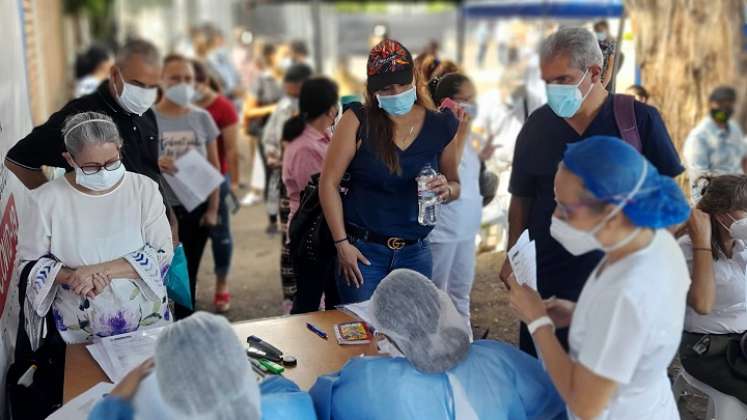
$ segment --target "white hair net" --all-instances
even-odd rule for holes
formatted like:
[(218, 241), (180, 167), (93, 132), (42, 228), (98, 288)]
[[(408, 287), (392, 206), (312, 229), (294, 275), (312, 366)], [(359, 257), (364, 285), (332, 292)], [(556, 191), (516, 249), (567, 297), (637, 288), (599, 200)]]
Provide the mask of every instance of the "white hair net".
[(254, 420), (260, 418), (260, 402), (259, 389), (247, 358), (244, 347), (225, 318), (205, 312), (197, 312), (191, 316), (168, 327), (159, 338), (156, 345), (155, 360), (155, 367), (158, 386), (164, 401), (181, 419), (226, 420), (243, 419)]
[(417, 370), (426, 373), (441, 373), (451, 368), (465, 358), (470, 346), (468, 327), (448, 296), (442, 291), (438, 290), (430, 280), (418, 272), (405, 269), (399, 269), (393, 271), (383, 279), (374, 292), (372, 299), (372, 323), (377, 332), (384, 334), (393, 341), (403, 354)]

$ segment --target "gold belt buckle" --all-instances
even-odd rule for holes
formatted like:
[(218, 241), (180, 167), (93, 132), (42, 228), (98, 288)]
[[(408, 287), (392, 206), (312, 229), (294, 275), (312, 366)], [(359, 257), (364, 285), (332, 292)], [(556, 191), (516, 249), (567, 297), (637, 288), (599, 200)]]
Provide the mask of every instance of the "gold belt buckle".
[(387, 247), (391, 249), (392, 250), (399, 250), (405, 247), (406, 243), (405, 242), (402, 238), (392, 237), (387, 239)]

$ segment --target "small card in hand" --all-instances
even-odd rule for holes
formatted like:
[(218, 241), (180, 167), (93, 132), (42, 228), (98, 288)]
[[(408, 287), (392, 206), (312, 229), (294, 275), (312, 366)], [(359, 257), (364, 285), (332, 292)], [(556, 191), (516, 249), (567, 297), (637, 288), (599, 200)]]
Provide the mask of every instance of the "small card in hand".
[(366, 323), (361, 321), (356, 321), (350, 322), (335, 324), (335, 334), (339, 345), (366, 344), (371, 342), (372, 336)]

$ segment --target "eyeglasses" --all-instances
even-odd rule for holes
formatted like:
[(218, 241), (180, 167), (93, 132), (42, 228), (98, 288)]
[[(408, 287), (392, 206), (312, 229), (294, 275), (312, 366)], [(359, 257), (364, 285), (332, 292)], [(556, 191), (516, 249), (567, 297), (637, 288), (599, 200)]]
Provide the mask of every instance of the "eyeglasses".
[(556, 200), (556, 211), (558, 211), (561, 219), (565, 220), (569, 220), (575, 212), (579, 209), (583, 207), (587, 207), (589, 205), (585, 203), (569, 204), (564, 204)]
[(114, 171), (120, 168), (122, 164), (121, 158), (116, 158), (118, 159), (107, 162), (103, 165), (91, 165), (79, 166), (82, 172), (87, 175), (91, 175), (95, 174), (99, 172), (103, 169), (109, 171)]

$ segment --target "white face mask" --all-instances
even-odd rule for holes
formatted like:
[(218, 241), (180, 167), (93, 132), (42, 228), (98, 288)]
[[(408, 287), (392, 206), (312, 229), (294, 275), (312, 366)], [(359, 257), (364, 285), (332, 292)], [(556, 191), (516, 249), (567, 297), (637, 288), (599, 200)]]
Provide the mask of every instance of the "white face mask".
[(393, 357), (405, 357), (399, 350), (386, 336), (377, 340), (377, 347), (380, 354), (387, 354)]
[(117, 99), (122, 108), (131, 113), (140, 116), (153, 106), (157, 97), (157, 88), (144, 88), (127, 82), (122, 79), (123, 87), (122, 92)]
[(91, 174), (86, 174), (75, 164), (76, 183), (81, 186), (90, 190), (99, 192), (108, 190), (115, 186), (123, 177), (125, 173), (125, 167), (123, 163), (116, 169), (111, 171), (101, 168), (97, 173)]
[(747, 218), (739, 219), (738, 220), (731, 216), (730, 216), (734, 221), (728, 229), (730, 235), (732, 239), (738, 240), (747, 241)]
[(195, 91), (194, 87), (190, 84), (185, 83), (181, 83), (170, 87), (165, 90), (164, 94), (167, 99), (180, 106), (185, 107), (189, 105), (195, 96)]
[(636, 186), (616, 207), (595, 226), (591, 230), (587, 231), (581, 230), (574, 227), (567, 222), (554, 216), (552, 217), (550, 229), (551, 236), (557, 241), (570, 253), (575, 256), (582, 255), (595, 250), (601, 250), (607, 253), (617, 250), (627, 245), (637, 236), (641, 229), (636, 229), (624, 239), (613, 245), (604, 247), (595, 236), (606, 224), (610, 220), (616, 215), (623, 210), (625, 206), (640, 190), (647, 174), (648, 168), (647, 164), (644, 162), (643, 170)]

